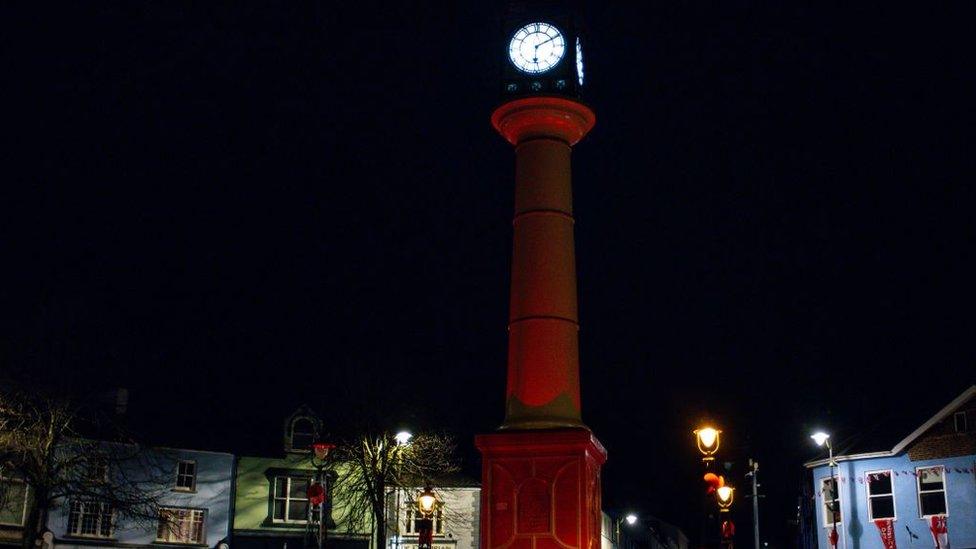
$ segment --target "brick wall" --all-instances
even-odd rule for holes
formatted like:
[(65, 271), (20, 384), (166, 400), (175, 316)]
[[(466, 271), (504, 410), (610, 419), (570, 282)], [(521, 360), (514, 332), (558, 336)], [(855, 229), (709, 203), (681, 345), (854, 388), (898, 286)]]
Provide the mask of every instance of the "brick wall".
[[(970, 399), (942, 421), (935, 425), (913, 443), (909, 448), (907, 453), (910, 459), (914, 461), (945, 458), (967, 455), (976, 455), (976, 399)], [(964, 432), (956, 432), (955, 412), (964, 412), (966, 416), (968, 429)]]

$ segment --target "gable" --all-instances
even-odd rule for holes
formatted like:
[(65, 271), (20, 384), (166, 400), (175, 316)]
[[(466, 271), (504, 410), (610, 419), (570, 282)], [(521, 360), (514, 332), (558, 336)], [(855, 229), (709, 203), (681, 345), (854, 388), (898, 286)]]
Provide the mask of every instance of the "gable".
[[(948, 458), (969, 455), (976, 455), (976, 397), (970, 397), (950, 410), (938, 421), (932, 425), (907, 446), (907, 456), (913, 461)], [(957, 427), (965, 427), (965, 430), (958, 431)], [(957, 420), (957, 414), (962, 415)], [(957, 425), (962, 423), (966, 425)]]

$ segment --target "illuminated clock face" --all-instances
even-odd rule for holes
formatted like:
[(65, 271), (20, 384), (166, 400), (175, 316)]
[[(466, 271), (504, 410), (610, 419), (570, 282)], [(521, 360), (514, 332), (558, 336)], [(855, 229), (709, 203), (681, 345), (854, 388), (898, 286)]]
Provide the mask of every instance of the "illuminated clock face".
[(547, 71), (557, 64), (564, 56), (566, 47), (565, 40), (562, 34), (556, 27), (544, 22), (529, 23), (521, 28), (513, 35), (509, 48), (509, 53), (512, 63), (520, 70), (527, 73), (542, 73)]
[(583, 84), (584, 76), (582, 51), (580, 39), (577, 36), (576, 43), (576, 66), (578, 77), (578, 81), (581, 86)]

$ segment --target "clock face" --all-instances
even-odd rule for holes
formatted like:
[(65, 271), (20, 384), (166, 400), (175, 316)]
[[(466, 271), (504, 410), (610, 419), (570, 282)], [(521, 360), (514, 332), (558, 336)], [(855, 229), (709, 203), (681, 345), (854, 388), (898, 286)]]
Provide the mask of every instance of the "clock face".
[(576, 66), (579, 84), (582, 86), (584, 78), (583, 61), (581, 43), (580, 39), (577, 36), (576, 43)]
[(562, 34), (556, 27), (544, 22), (529, 23), (517, 31), (510, 42), (509, 53), (511, 61), (519, 70), (529, 73), (543, 73), (557, 64), (564, 56), (566, 47), (565, 40)]

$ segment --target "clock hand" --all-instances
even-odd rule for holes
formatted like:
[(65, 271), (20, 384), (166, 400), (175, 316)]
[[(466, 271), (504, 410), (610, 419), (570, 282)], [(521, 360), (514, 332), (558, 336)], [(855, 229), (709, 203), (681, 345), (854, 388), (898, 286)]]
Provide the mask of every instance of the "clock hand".
[(553, 37), (549, 37), (548, 39), (535, 45), (536, 50), (542, 45), (546, 43), (550, 42), (555, 38)]

